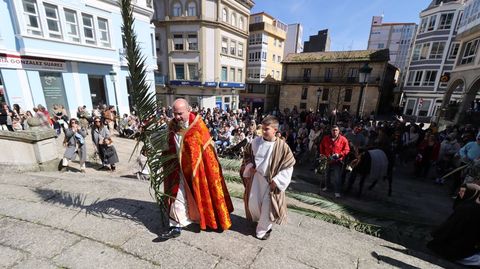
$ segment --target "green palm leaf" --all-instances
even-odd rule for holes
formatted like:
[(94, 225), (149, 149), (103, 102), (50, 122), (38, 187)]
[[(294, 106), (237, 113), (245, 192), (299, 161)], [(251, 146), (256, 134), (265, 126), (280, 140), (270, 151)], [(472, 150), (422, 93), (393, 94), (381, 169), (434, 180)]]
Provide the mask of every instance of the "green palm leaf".
[(162, 182), (176, 169), (176, 154), (168, 154), (168, 129), (162, 128), (156, 118), (157, 104), (155, 94), (150, 91), (150, 85), (147, 81), (146, 58), (142, 55), (140, 46), (138, 45), (137, 36), (134, 30), (134, 26), (135, 20), (133, 16), (133, 7), (130, 0), (119, 0), (119, 4), (121, 8), (121, 13), (123, 22), (122, 27), (122, 31), (124, 35), (124, 41), (126, 52), (126, 58), (131, 81), (133, 108), (141, 124), (141, 130), (137, 139), (137, 143), (131, 157), (136, 151), (138, 154), (138, 148), (142, 145), (147, 157), (147, 164), (150, 169), (150, 182), (151, 188), (154, 192), (154, 196), (161, 209), (166, 209), (162, 199), (167, 195), (161, 191)]

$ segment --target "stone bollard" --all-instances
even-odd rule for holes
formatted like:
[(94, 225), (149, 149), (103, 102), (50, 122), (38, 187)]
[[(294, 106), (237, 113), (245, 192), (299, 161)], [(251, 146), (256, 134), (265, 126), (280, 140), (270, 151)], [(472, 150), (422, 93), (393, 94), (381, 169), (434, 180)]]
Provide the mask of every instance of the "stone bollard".
[(15, 132), (7, 131), (0, 131), (0, 148), (3, 154), (0, 154), (0, 169), (8, 169), (9, 172), (16, 171), (20, 172), (31, 171), (57, 171), (58, 167), (59, 161), (56, 143), (56, 134), (53, 129), (46, 127), (41, 127), (41, 122), (36, 118), (29, 118), (27, 121), (29, 129)]

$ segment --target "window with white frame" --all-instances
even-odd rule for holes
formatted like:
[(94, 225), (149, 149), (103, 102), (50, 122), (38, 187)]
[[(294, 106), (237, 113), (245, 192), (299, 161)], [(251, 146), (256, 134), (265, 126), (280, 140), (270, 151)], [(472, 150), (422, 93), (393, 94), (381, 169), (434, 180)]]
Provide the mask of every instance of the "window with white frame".
[(408, 78), (406, 82), (406, 86), (412, 86), (413, 84), (414, 79), (415, 75), (415, 71), (409, 71), (408, 76)]
[(224, 54), (228, 54), (228, 38), (224, 37), (222, 37), (222, 41), (221, 46), (222, 46), (221, 48), (221, 52)]
[(82, 14), (83, 30), (84, 34), (85, 42), (89, 44), (96, 44), (95, 37), (95, 32), (94, 28), (93, 17), (90, 15), (86, 14)]
[(243, 43), (238, 43), (238, 55), (239, 57), (243, 57), (243, 49), (244, 51), (243, 47)]
[(104, 47), (110, 47), (109, 28), (108, 24), (108, 20), (103, 18), (98, 18), (97, 20), (98, 24), (99, 36), (100, 44)]
[(231, 67), (230, 68), (230, 73), (229, 78), (230, 80), (228, 81), (234, 82), (235, 78), (235, 69)]
[(276, 46), (277, 46), (277, 40), (278, 39), (274, 38), (274, 42), (273, 45)]
[(266, 76), (266, 69), (264, 68), (260, 68), (260, 78), (265, 78)]
[(424, 81), (423, 82), (423, 86), (434, 86), (436, 81), (437, 73), (439, 71), (433, 70), (429, 70), (425, 71)]
[(75, 11), (66, 9), (64, 10), (66, 25), (66, 36), (68, 40), (69, 41), (76, 42), (80, 42), (79, 29), (78, 23), (77, 14)]
[(473, 62), (476, 56), (476, 53), (478, 48), (478, 44), (480, 39), (476, 39), (466, 43), (462, 58), (460, 64), (467, 64)]
[(50, 4), (44, 3), (44, 7), (45, 11), (47, 26), (49, 37), (54, 38), (61, 39), (62, 35), (60, 25), (59, 15), (57, 6), (52, 5)]
[(184, 46), (183, 35), (181, 34), (174, 34), (173, 37), (174, 46), (174, 50), (184, 50)]
[(430, 43), (424, 43), (422, 46), (421, 52), (420, 55), (420, 59), (427, 59), (429, 54), (430, 47)]
[(232, 13), (231, 16), (231, 25), (236, 27), (237, 25), (237, 18), (235, 13)]
[(415, 78), (413, 82), (413, 86), (420, 86), (421, 84), (423, 73), (423, 71), (416, 71)]
[(231, 40), (230, 43), (230, 55), (236, 56), (236, 41)]
[(282, 48), (283, 44), (283, 41), (279, 40), (279, 48)]
[(280, 78), (280, 72), (278, 71), (276, 71), (276, 75), (275, 78), (279, 80)]
[(419, 44), (415, 45), (413, 52), (412, 59), (413, 60), (415, 61), (420, 59), (420, 53), (422, 48), (422, 44)]
[(222, 66), (221, 69), (221, 81), (227, 81), (227, 68), (226, 66)]
[(428, 116), (428, 114), (432, 101), (433, 100), (423, 99), (423, 102), (421, 107), (419, 103), (418, 112), (418, 116)]
[(405, 111), (405, 115), (413, 115), (414, 109), (415, 108), (416, 100), (414, 99), (408, 99), (406, 104)]
[(274, 53), (272, 56), (272, 62), (275, 62), (276, 58), (276, 56)]
[(455, 31), (458, 31), (459, 26), (460, 28), (460, 23), (462, 20), (463, 15), (463, 11), (460, 11), (460, 12), (457, 19), (455, 29)]
[(255, 34), (250, 34), (249, 37), (249, 45), (254, 45), (255, 43)]
[(183, 63), (179, 64), (174, 64), (175, 70), (175, 79), (178, 80), (185, 80), (185, 67)]
[(223, 22), (228, 22), (228, 16), (227, 9), (223, 8), (222, 11), (222, 18)]
[(419, 33), (421, 33), (425, 32), (425, 31), (427, 27), (428, 22), (428, 18), (422, 18), (419, 29)]
[(445, 44), (445, 42), (433, 42), (432, 44), (432, 48), (430, 54), (430, 59), (440, 59), (444, 56), (443, 55)]
[(242, 82), (243, 80), (243, 69), (237, 69), (237, 80), (238, 82)]
[(279, 64), (281, 61), (281, 56), (279, 55), (277, 55), (277, 60)]
[(436, 19), (436, 15), (431, 15), (433, 16), (430, 16), (429, 21), (428, 28), (427, 26), (427, 31), (433, 31), (435, 28)]
[(42, 35), (38, 11), (37, 2), (34, 0), (23, 0), (24, 17), (27, 28), (27, 33), (29, 34), (38, 35)]
[(198, 50), (198, 41), (197, 34), (189, 34), (187, 35), (188, 41), (187, 39), (188, 46), (188, 50), (194, 50), (194, 51)]
[(194, 63), (195, 64), (188, 64), (189, 80), (199, 80), (198, 69), (198, 64)]
[(451, 27), (454, 14), (455, 13), (446, 13), (448, 14), (443, 14), (440, 16), (440, 20), (438, 28), (440, 30), (446, 29), (450, 29)]
[(452, 45), (450, 49), (448, 59), (456, 59), (456, 55), (457, 56), (460, 45), (460, 43), (452, 43)]
[(182, 12), (182, 7), (180, 3), (179, 2), (175, 2), (172, 7), (172, 16), (181, 16)]
[(243, 30), (244, 30), (244, 26), (245, 22), (244, 24), (244, 19), (245, 18), (241, 17), (239, 19), (239, 28)]
[[(261, 60), (265, 62), (267, 59), (267, 53), (268, 52), (264, 51), (262, 52), (261, 53)], [(260, 52), (257, 53), (260, 55)]]
[(262, 34), (262, 38), (261, 36), (262, 40), (262, 44), (268, 45), (268, 35), (266, 34)]
[(190, 2), (187, 7), (187, 15), (190, 16), (197, 16), (197, 11), (196, 13), (197, 8), (196, 7), (196, 3), (194, 2)]

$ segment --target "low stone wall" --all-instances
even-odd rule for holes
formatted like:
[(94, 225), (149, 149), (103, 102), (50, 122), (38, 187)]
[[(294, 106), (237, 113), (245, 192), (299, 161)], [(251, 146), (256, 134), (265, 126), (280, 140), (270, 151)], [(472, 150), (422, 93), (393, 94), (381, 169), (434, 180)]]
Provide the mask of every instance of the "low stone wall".
[(8, 169), (9, 172), (16, 171), (22, 172), (27, 171), (54, 171), (58, 169), (59, 160), (57, 150), (55, 135), (55, 131), (48, 128), (34, 128), (36, 129), (15, 132), (5, 131), (0, 131), (0, 170)]

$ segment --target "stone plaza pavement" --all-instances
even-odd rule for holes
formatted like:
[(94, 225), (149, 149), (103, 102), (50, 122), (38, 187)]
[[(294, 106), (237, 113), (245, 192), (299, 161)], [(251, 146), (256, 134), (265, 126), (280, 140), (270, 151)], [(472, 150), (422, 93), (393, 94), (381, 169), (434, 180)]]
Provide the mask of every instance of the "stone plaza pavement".
[[(288, 224), (275, 227), (269, 240), (263, 241), (253, 238), (254, 226), (245, 219), (243, 204), (241, 200), (233, 198), (235, 210), (231, 216), (233, 224), (231, 229), (221, 233), (214, 231), (199, 231), (194, 228), (183, 231), (179, 238), (161, 242), (157, 236), (163, 229), (160, 213), (149, 191), (149, 183), (130, 177), (132, 164), (127, 162), (133, 147), (133, 141), (117, 138), (115, 143), (121, 159), (117, 172), (97, 171), (90, 164), (85, 175), (74, 170), (66, 172), (47, 172), (12, 174), (7, 171), (0, 171), (0, 268), (456, 268), (457, 266), (427, 254), (409, 250), (399, 245), (309, 217), (290, 212)], [(59, 145), (59, 155), (63, 151)], [(78, 163), (71, 166), (78, 168)]]

